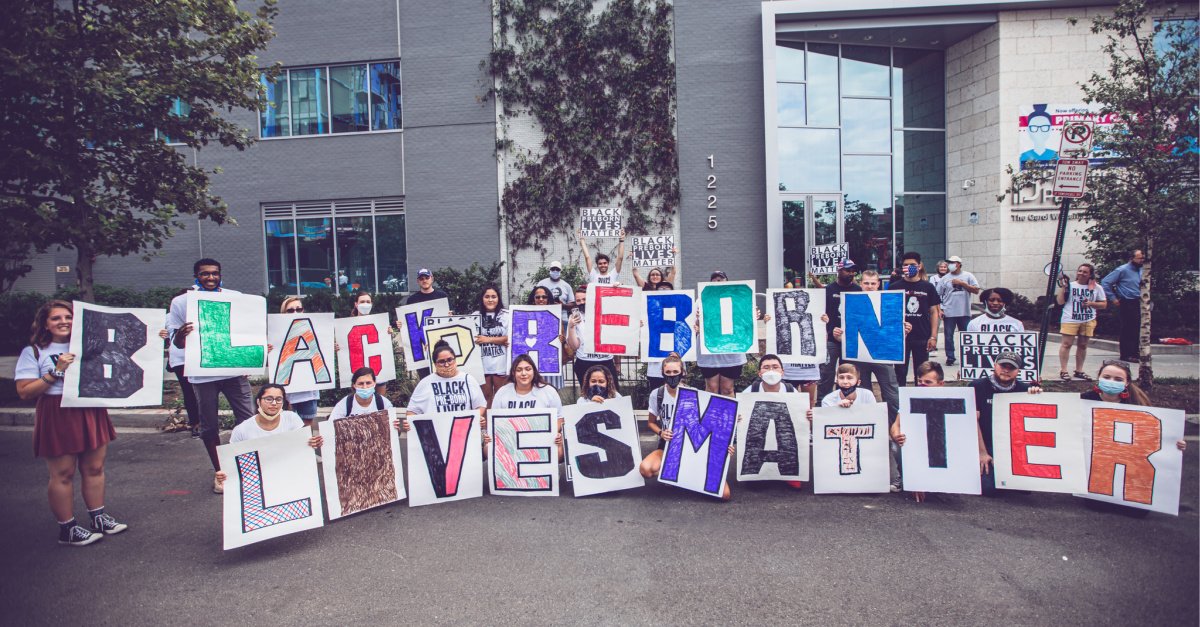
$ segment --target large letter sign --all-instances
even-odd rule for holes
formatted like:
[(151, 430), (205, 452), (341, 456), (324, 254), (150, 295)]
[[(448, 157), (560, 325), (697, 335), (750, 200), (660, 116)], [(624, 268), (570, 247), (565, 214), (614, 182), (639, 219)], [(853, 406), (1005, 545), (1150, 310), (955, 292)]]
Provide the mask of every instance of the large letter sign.
[(562, 362), (561, 356), (562, 344), (560, 337), (561, 331), (561, 305), (513, 305), (509, 307), (510, 319), (508, 342), (508, 364), (521, 354), (528, 354), (536, 365), (540, 374), (559, 374)]
[(473, 411), (408, 416), (411, 430), (407, 436), (407, 448), (409, 483), (409, 503), (412, 507), (478, 497), (483, 495), (483, 471), (481, 455), (481, 438), (478, 426), (479, 414)]
[(1085, 448), (1087, 464), (1087, 492), (1077, 496), (1178, 516), (1183, 454), (1175, 445), (1184, 438), (1184, 412), (1179, 410), (1089, 401), (1082, 401), (1085, 420)]
[(587, 285), (587, 304), (584, 326), (576, 332), (589, 333), (589, 344), (594, 347), (594, 353), (604, 354), (637, 356), (640, 331), (641, 290), (633, 286), (613, 286), (591, 284)]
[(757, 326), (754, 313), (754, 281), (699, 283), (698, 295), (701, 305), (701, 354), (728, 354), (756, 352), (758, 348)]
[(841, 293), (844, 331), (842, 342), (843, 357), (848, 360), (872, 363), (889, 363), (896, 364), (904, 362), (904, 291), (899, 291), (870, 292), (845, 292)]
[(928, 387), (909, 387), (900, 388), (900, 427), (907, 439), (901, 450), (905, 491), (913, 491), (974, 494), (981, 494), (978, 451), (978, 431), (974, 394), (972, 388)]
[(216, 376), (261, 375), (265, 367), (267, 337), (266, 320), (266, 301), (263, 297), (242, 294), (228, 290), (217, 292), (193, 291), (188, 292), (186, 320), (194, 325), (185, 347), (185, 366), (188, 376)]
[(482, 359), (482, 351), (475, 343), (475, 337), (481, 334), (481, 315), (465, 316), (430, 317), (426, 319), (424, 329), (426, 345), (430, 351), (440, 342), (448, 344), (454, 352), (458, 368), (480, 381), (484, 380), (485, 376)]
[(369, 367), (375, 372), (378, 382), (387, 382), (396, 379), (395, 356), (394, 349), (388, 329), (389, 325), (387, 313), (336, 319), (334, 323), (336, 336), (340, 345), (338, 355), (339, 387), (351, 387), (353, 371), (363, 367)]
[(645, 322), (641, 327), (641, 360), (646, 361), (660, 361), (673, 352), (678, 353), (684, 361), (696, 361), (694, 330), (695, 322), (695, 309), (692, 291), (643, 291)]
[(737, 452), (737, 477), (739, 481), (766, 480), (784, 480), (805, 481), (809, 480), (809, 423), (807, 417), (809, 398), (807, 394), (784, 393), (743, 393), (738, 395)]
[(488, 464), (490, 493), (500, 495), (529, 496), (559, 496), (558, 453), (554, 442), (557, 434), (557, 415), (555, 411), (534, 409), (494, 409), (488, 411), (488, 426), (491, 442)]
[(165, 311), (152, 309), (111, 309), (76, 300), (73, 304), (74, 323), (70, 341), (70, 351), (77, 356), (77, 365), (65, 371), (62, 401), (62, 407), (128, 407), (161, 405), (164, 373), (162, 343), (157, 334), (165, 325)]
[(995, 479), (997, 488), (1051, 492), (1077, 493), (1087, 491), (1083, 445), (1083, 415), (1078, 394), (1046, 393), (1035, 395), (1024, 393), (996, 394), (993, 400), (993, 451)]
[(628, 489), (644, 486), (644, 479), (638, 471), (641, 451), (631, 397), (620, 397), (599, 403), (572, 404), (563, 408), (565, 449), (573, 477), (571, 484), (576, 497)]
[(827, 360), (826, 325), (820, 321), (825, 312), (825, 289), (767, 289), (767, 305), (771, 320), (765, 325), (766, 352), (778, 355), (787, 363), (821, 364)]
[(268, 353), (268, 377), (271, 382), (283, 385), (288, 392), (295, 392), (332, 389), (337, 385), (333, 377), (333, 363), (328, 357), (333, 355), (335, 316), (331, 313), (299, 313), (295, 314), (271, 314), (267, 316), (268, 342), (274, 349)]
[(881, 493), (890, 491), (887, 421), (887, 407), (884, 403), (843, 407), (820, 407), (813, 410), (813, 477), (814, 493)]
[(675, 413), (672, 424), (673, 438), (667, 443), (658, 480), (686, 489), (721, 498), (727, 481), (727, 470), (730, 456), (728, 448), (733, 439), (737, 409), (737, 400), (681, 386), (678, 391)]
[(329, 516), (331, 520), (406, 498), (398, 436), (392, 424), (397, 409), (390, 409), (319, 422), (319, 430), (324, 439), (321, 449), (323, 461), (322, 465)]
[(316, 459), (307, 442), (311, 434), (308, 429), (298, 429), (265, 437), (219, 446), (217, 450), (221, 467), (227, 474), (223, 499), (224, 525), (224, 549), (228, 550), (279, 536), (323, 526), (323, 513)]
[(430, 368), (423, 329), (426, 319), (436, 316), (446, 316), (450, 314), (448, 299), (443, 298), (414, 304), (401, 306), (396, 309), (397, 320), (401, 330), (401, 340), (404, 352), (405, 367), (407, 371), (413, 371)]

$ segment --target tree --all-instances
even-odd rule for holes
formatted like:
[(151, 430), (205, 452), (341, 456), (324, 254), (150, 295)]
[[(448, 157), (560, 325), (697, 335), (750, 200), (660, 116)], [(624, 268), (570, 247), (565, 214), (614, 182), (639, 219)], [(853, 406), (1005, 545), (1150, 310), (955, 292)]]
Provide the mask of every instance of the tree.
[[(1088, 82), (1080, 84), (1086, 103), (1099, 106), (1103, 115), (1117, 115), (1118, 123), (1095, 131), (1094, 147), (1111, 155), (1103, 167), (1088, 175), (1088, 194), (1071, 208), (1082, 206), (1088, 224), (1084, 236), (1090, 258), (1102, 261), (1127, 260), (1131, 250), (1142, 249), (1147, 257), (1142, 269), (1138, 382), (1145, 387), (1153, 386), (1151, 347), (1152, 294), (1170, 291), (1195, 297), (1196, 281), (1188, 272), (1196, 270), (1197, 188), (1199, 173), (1196, 147), (1198, 82), (1196, 20), (1176, 20), (1173, 9), (1164, 10), (1143, 0), (1123, 0), (1110, 14), (1093, 17), (1091, 32), (1108, 36), (1102, 51), (1108, 58), (1107, 73), (1094, 73)], [(1014, 189), (1049, 179), (1048, 170), (1028, 170), (1014, 177)]]
[(266, 0), (253, 14), (240, 10), (232, 0), (127, 0), (55, 2), (44, 0), (14, 4), (0, 27), (0, 118), (0, 227), (9, 233), (19, 229), (38, 253), (58, 245), (76, 250), (76, 275), (83, 298), (94, 298), (92, 266), (97, 256), (139, 254), (146, 258), (182, 225), (183, 215), (193, 215), (220, 223), (229, 220), (226, 205), (208, 189), (210, 171), (189, 164), (188, 154), (168, 145), (166, 138), (197, 150), (213, 142), (242, 150), (255, 141), (248, 131), (222, 117), (222, 112), (259, 107), (260, 70), (255, 55), (273, 37), (274, 0)]

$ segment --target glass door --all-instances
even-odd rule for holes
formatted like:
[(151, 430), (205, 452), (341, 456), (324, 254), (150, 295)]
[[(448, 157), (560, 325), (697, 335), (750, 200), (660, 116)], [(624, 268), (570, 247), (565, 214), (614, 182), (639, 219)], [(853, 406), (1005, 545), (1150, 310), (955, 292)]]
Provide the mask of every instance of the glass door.
[(809, 270), (809, 247), (843, 243), (845, 239), (842, 196), (838, 194), (796, 194), (786, 193), (781, 195), (783, 228), (785, 277), (796, 276), (803, 284)]

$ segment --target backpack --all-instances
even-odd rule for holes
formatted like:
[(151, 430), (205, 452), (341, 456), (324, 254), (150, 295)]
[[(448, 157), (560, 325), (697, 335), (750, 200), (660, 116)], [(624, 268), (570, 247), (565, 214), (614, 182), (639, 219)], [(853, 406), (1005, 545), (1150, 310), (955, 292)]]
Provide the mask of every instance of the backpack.
[[(753, 382), (751, 386), (751, 393), (760, 393), (762, 384), (761, 378)], [(783, 392), (791, 393), (796, 392), (796, 388), (785, 381), (781, 381), (783, 388)]]
[[(355, 394), (352, 393), (345, 398), (345, 412), (347, 417), (351, 415), (353, 402)], [(384, 409), (383, 398), (377, 391), (374, 395), (375, 405), (375, 411), (381, 411)]]

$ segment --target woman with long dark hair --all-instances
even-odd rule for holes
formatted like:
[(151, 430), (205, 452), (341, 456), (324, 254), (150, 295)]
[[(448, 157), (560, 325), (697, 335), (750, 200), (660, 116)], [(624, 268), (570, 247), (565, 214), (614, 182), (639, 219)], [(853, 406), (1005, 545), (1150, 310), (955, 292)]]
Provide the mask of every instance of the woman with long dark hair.
[[(45, 458), (49, 472), (48, 495), (51, 510), (59, 524), (59, 545), (83, 546), (128, 529), (126, 524), (118, 522), (105, 511), (105, 460), (108, 443), (117, 436), (106, 408), (66, 408), (61, 405), (65, 372), (72, 366), (77, 357), (68, 350), (73, 323), (73, 304), (60, 300), (52, 300), (39, 307), (32, 324), (29, 345), (22, 350), (15, 369), (15, 384), (19, 396), (26, 400), (37, 399), (33, 440), (35, 456)], [(81, 475), (81, 491), (91, 525), (91, 531), (77, 524), (74, 514), (74, 479), (77, 469)]]
[(504, 304), (499, 288), (493, 284), (487, 284), (481, 290), (477, 310), (471, 315), (479, 315), (481, 334), (475, 337), (475, 342), (481, 351), (485, 377), (482, 383), (482, 389), (489, 406), (497, 390), (509, 382), (507, 358), (508, 332), (510, 316)]
[[(267, 383), (261, 387), (255, 397), (257, 412), (253, 417), (236, 426), (231, 433), (230, 443), (245, 441), (305, 428), (305, 423), (300, 415), (290, 409), (283, 386), (273, 383)], [(308, 445), (316, 450), (323, 445), (323, 436), (317, 435), (309, 438)], [(216, 471), (216, 484), (222, 487), (228, 475), (223, 471)]]

